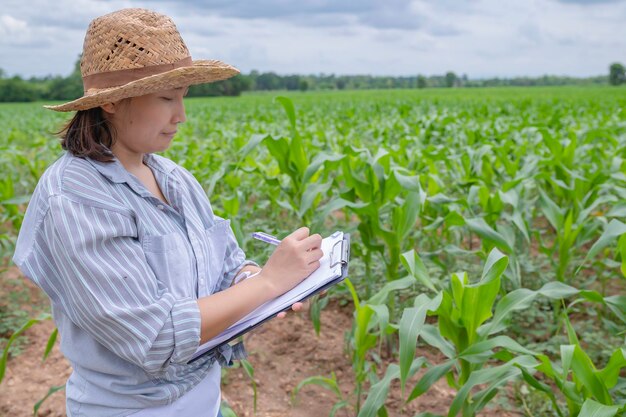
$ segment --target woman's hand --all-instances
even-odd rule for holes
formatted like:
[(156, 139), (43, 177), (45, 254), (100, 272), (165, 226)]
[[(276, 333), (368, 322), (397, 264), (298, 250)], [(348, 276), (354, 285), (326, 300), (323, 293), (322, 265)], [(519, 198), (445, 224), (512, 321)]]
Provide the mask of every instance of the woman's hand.
[[(302, 302), (297, 302), (292, 305), (291, 310), (295, 312), (301, 311), (305, 308), (305, 304), (307, 307), (309, 303), (310, 302), (306, 301), (304, 303)], [(283, 311), (279, 313), (278, 312), (277, 317), (282, 319), (282, 318), (286, 317), (287, 313), (286, 311)]]
[(271, 256), (259, 274), (256, 278), (264, 280), (271, 292), (274, 298), (290, 290), (306, 278), (320, 266), (320, 260), (323, 255), (321, 248), (322, 239), (319, 234), (309, 235), (309, 229), (306, 227), (302, 227), (283, 239)]

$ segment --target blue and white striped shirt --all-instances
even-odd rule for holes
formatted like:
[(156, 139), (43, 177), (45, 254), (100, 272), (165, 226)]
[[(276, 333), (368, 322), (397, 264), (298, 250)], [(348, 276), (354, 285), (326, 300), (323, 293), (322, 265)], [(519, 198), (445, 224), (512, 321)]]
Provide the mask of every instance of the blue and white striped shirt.
[(189, 172), (164, 157), (148, 154), (143, 160), (152, 170), (169, 206), (158, 199), (118, 161), (103, 163), (65, 153), (42, 176), (31, 198), (18, 239), (13, 260), (25, 275), (45, 291), (51, 300), (53, 315), (61, 337), (61, 349), (73, 367), (66, 391), (68, 414), (72, 416), (125, 416), (143, 408), (172, 403), (200, 382), (216, 361), (209, 357), (187, 364), (200, 342), (200, 315), (196, 299), (228, 288), (237, 272), (249, 262), (239, 247), (228, 222), (214, 215), (204, 190)]

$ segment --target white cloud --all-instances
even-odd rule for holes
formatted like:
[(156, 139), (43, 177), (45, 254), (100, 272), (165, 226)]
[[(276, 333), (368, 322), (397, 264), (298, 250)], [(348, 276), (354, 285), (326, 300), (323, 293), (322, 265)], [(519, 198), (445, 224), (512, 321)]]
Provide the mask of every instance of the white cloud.
[(625, 61), (623, 40), (626, 36), (626, 1), (528, 0), (523, 2), (496, 0), (439, 0), (435, 2), (423, 0), (356, 1), (350, 0), (303, 0), (299, 2), (286, 2), (282, 0), (260, 0), (253, 3), (218, 0), (192, 2), (116, 0), (111, 1), (91, 0), (34, 0), (27, 3), (20, 0), (4, 0), (10, 13), (0, 16), (0, 65), (7, 73), (25, 75), (68, 74), (81, 50), (84, 32), (91, 18), (124, 7), (148, 7), (170, 15), (176, 23), (195, 58), (222, 59), (240, 68), (244, 73), (254, 69), (282, 73), (317, 73), (390, 75), (441, 74), (449, 70), (475, 77), (556, 74), (583, 76), (605, 74), (612, 61)]
[(2, 14), (4, 15), (0, 15), (0, 43), (5, 44), (18, 44), (29, 37), (29, 30), (27, 26), (27, 22), (16, 18), (10, 15)]

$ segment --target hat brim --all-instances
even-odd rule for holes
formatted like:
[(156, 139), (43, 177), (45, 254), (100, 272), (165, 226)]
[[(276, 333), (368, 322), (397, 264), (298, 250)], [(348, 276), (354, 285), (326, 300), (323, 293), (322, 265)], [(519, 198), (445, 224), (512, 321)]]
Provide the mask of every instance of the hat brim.
[(221, 61), (213, 60), (194, 60), (192, 65), (178, 68), (165, 72), (153, 75), (116, 87), (88, 91), (83, 97), (60, 105), (46, 105), (45, 108), (61, 112), (86, 110), (100, 106), (104, 104), (118, 101), (126, 98), (139, 96), (164, 90), (223, 80), (233, 77), (239, 73), (238, 69)]

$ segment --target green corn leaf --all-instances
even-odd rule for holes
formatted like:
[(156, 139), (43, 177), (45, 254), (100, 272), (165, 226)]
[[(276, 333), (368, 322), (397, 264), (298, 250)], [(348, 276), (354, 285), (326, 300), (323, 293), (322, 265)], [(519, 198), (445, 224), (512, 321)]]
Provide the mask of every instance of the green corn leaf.
[(63, 385), (50, 387), (46, 395), (39, 401), (34, 405), (33, 410), (33, 416), (36, 417), (38, 413), (39, 409), (48, 398), (54, 393), (65, 389), (66, 385), (65, 384)]
[(481, 283), (485, 283), (500, 277), (505, 270), (508, 264), (508, 258), (503, 254), (495, 248), (489, 253), (487, 260), (485, 264), (481, 278)]
[(336, 162), (342, 160), (346, 156), (339, 154), (330, 154), (323, 152), (319, 152), (313, 159), (306, 169), (303, 176), (302, 181), (303, 184), (307, 184), (314, 174), (319, 170), (321, 166), (326, 164), (328, 162)]
[(45, 361), (51, 352), (57, 339), (58, 333), (58, 328), (55, 328), (53, 332), (51, 334), (46, 345), (46, 347), (43, 356), (42, 361)]
[(623, 322), (626, 323), (626, 295), (616, 295), (614, 296), (605, 297), (604, 301), (609, 309)]
[(491, 339), (476, 343), (472, 345), (458, 355), (461, 358), (467, 358), (474, 355), (478, 355), (491, 350), (497, 347), (503, 348), (513, 352), (521, 353), (529, 355), (537, 355), (538, 353), (525, 348), (508, 336), (498, 336)]
[(554, 281), (544, 285), (538, 292), (539, 293), (544, 296), (553, 299), (561, 299), (576, 295), (580, 292), (575, 288), (560, 282)]
[(343, 400), (336, 403), (332, 408), (329, 414), (329, 417), (334, 417), (341, 408), (344, 408), (349, 406), (349, 404), (347, 401)]
[(411, 392), (407, 400), (409, 402), (422, 395), (430, 389), (432, 385), (449, 372), (455, 364), (455, 360), (450, 360), (441, 364), (430, 367), (422, 376)]
[(482, 335), (489, 335), (500, 332), (506, 328), (504, 322), (508, 319), (512, 312), (528, 308), (536, 296), (536, 292), (525, 288), (521, 288), (510, 292), (500, 299), (496, 307), (493, 320), (479, 329), (478, 333)]
[[(500, 277), (497, 273), (502, 270), (501, 262), (494, 270), (490, 269), (485, 278), (485, 280), (473, 285), (469, 285), (464, 288), (460, 308), (460, 315), (467, 331), (468, 343), (473, 344), (477, 336), (476, 331), (480, 325), (492, 316), (492, 308), (500, 288)], [(493, 275), (489, 274), (493, 271)]]
[(38, 323), (44, 320), (50, 319), (52, 317), (48, 314), (44, 314), (39, 317), (34, 319), (30, 319), (11, 335), (5, 345), (2, 357), (0, 359), (0, 383), (3, 379), (6, 371), (6, 366), (8, 359), (9, 351), (10, 347), (15, 340), (16, 339), (29, 328)]
[(389, 311), (387, 305), (383, 304), (374, 304), (376, 305), (365, 304), (363, 308), (369, 308), (375, 313), (378, 318), (378, 322), (380, 330), (381, 337), (385, 337), (384, 336), (389, 325)]
[(276, 138), (270, 137), (272, 136), (267, 136), (266, 140), (263, 141), (271, 155), (272, 155), (278, 164), (281, 172), (282, 173), (290, 175), (294, 175), (295, 173), (290, 164), (289, 153), (290, 146), (288, 140), (282, 137)]
[(565, 323), (569, 341), (570, 344), (575, 345), (579, 344), (579, 341), (576, 333), (575, 330), (572, 325), (567, 314), (563, 313), (561, 315)]
[(626, 368), (626, 348), (618, 348), (612, 355), (604, 369), (603, 369), (598, 372), (598, 376), (604, 383), (608, 389), (612, 388), (617, 384), (621, 369)]
[(571, 364), (573, 360), (575, 348), (575, 345), (561, 345), (560, 348), (561, 359), (562, 371), (561, 377), (563, 380), (567, 380), (567, 376), (569, 373), (571, 368)]
[(402, 254), (401, 259), (402, 263), (412, 276), (425, 286), (431, 290), (436, 291), (429, 274), (423, 262), (415, 250), (411, 250)]
[(598, 401), (606, 405), (612, 405), (612, 400), (604, 381), (599, 376), (590, 359), (580, 346), (576, 345), (574, 349), (573, 357), (571, 363), (571, 368), (574, 378), (588, 390), (594, 397)]
[(256, 413), (256, 409), (257, 411), (258, 391), (256, 381), (254, 377), (254, 369), (251, 363), (245, 359), (240, 361), (241, 364), (249, 378), (251, 382), (253, 390), (253, 408)]
[(475, 233), (481, 237), (481, 238), (491, 242), (498, 247), (505, 250), (509, 252), (514, 252), (511, 246), (504, 236), (495, 230), (485, 222), (484, 218), (474, 218), (472, 219), (466, 219), (465, 221), (467, 226), (469, 230)]
[(527, 243), (530, 243), (530, 235), (527, 227), (522, 217), (522, 213), (519, 211), (515, 210), (512, 215), (511, 218), (512, 223), (519, 229)]
[(222, 401), (220, 405), (220, 413), (221, 411), (223, 417), (237, 417), (236, 413), (232, 409), (226, 402)]
[(580, 417), (612, 417), (616, 416), (619, 411), (623, 411), (624, 408), (619, 406), (614, 406), (604, 405), (597, 402), (591, 399), (587, 399), (584, 403), (578, 415)]
[(400, 173), (398, 169), (394, 169), (392, 174), (401, 187), (407, 190), (417, 192), (420, 194), (420, 202), (422, 203), (425, 201), (426, 195), (422, 190), (418, 175), (412, 176), (407, 176)]
[(320, 195), (324, 196), (332, 186), (332, 181), (321, 184), (309, 184), (303, 193), (301, 198), (300, 205), (298, 209), (297, 213), (300, 218), (303, 218), (304, 214), (311, 209), (316, 198)]
[(296, 127), (296, 121), (295, 108), (292, 101), (288, 98), (283, 96), (277, 96), (274, 100), (280, 103), (284, 109), (288, 117), (290, 124), (292, 130), (295, 131)]
[(554, 396), (553, 388), (539, 381), (529, 372), (525, 368), (521, 368), (522, 374), (524, 381), (532, 387), (542, 392), (548, 396), (552, 404), (553, 408), (557, 413), (559, 417), (563, 417), (561, 410), (555, 395)]
[(605, 215), (606, 217), (610, 217), (625, 218), (626, 216), (626, 202), (622, 201), (611, 206), (609, 210)]
[(540, 197), (541, 202), (540, 207), (542, 211), (552, 226), (556, 231), (560, 230), (563, 224), (564, 220), (564, 216), (563, 212), (548, 196), (543, 190), (539, 189)]
[(338, 399), (342, 400), (343, 398), (341, 391), (336, 380), (336, 376), (333, 371), (330, 378), (321, 376), (314, 376), (307, 378), (303, 380), (296, 386), (292, 392), (292, 402), (294, 402), (296, 397), (301, 390), (303, 388), (308, 385), (316, 385), (324, 388), (334, 393)]
[(623, 276), (626, 277), (626, 234), (622, 234), (617, 242), (617, 247), (619, 251), (619, 253), (622, 258), (622, 264), (620, 267)]
[(418, 192), (411, 192), (406, 195), (404, 203), (399, 209), (396, 231), (395, 235), (400, 242), (404, 241), (409, 233), (415, 228), (415, 225), (421, 210), (421, 205)]
[(458, 213), (455, 211), (450, 211), (446, 216), (444, 219), (444, 222), (447, 227), (462, 226), (466, 225), (466, 220)]
[(259, 144), (267, 139), (271, 139), (271, 135), (261, 134), (254, 134), (246, 144), (243, 148), (240, 149), (239, 154), (239, 160), (242, 161), (252, 150), (256, 148)]
[(415, 279), (411, 275), (406, 277), (392, 281), (386, 284), (374, 295), (368, 300), (368, 304), (372, 305), (386, 303), (389, 293), (400, 290), (405, 289), (415, 284)]
[(399, 346), (401, 385), (403, 393), (410, 367), (413, 362), (415, 355), (417, 339), (424, 323), (428, 307), (427, 302), (419, 307), (406, 308), (403, 313), (400, 321), (399, 330)]
[(225, 197), (221, 199), (224, 209), (227, 214), (226, 218), (227, 217), (236, 217), (238, 213), (240, 208), (240, 204), (239, 195), (235, 194), (229, 198)]
[(458, 391), (451, 405), (448, 413), (448, 417), (452, 417), (456, 416), (466, 403), (469, 393), (474, 386), (481, 384), (489, 384), (496, 387), (521, 374), (521, 370), (514, 366), (513, 360), (503, 365), (473, 372), (466, 383)]
[(610, 244), (614, 242), (617, 238), (626, 233), (626, 225), (620, 221), (616, 219), (612, 219), (609, 223), (604, 231), (598, 240), (594, 244), (590, 249), (585, 258), (581, 266), (577, 269), (577, 273), (581, 269), (584, 264), (591, 258), (595, 257), (600, 251)]
[(460, 315), (467, 330), (468, 343), (473, 344), (477, 336), (476, 331), (480, 325), (484, 323), (492, 314), (493, 304), (500, 289), (500, 277), (506, 268), (509, 259), (496, 249), (493, 249), (490, 253), (485, 266), (481, 280), (477, 284), (467, 285), (461, 289), (461, 280), (455, 275), (452, 276), (452, 289), (455, 301), (460, 308)]
[(301, 139), (299, 135), (294, 134), (289, 145), (289, 162), (291, 166), (296, 168), (291, 170), (297, 173), (299, 178), (302, 178), (309, 164), (303, 144)]
[(439, 330), (439, 327), (427, 324), (425, 324), (420, 334), (420, 336), (424, 342), (436, 348), (448, 358), (452, 359), (452, 358), (456, 357), (456, 352), (452, 344), (443, 338)]
[(375, 417), (377, 414), (379, 409), (383, 406), (388, 394), (390, 383), (391, 385), (392, 380), (397, 379), (400, 373), (398, 365), (394, 364), (390, 364), (387, 369), (383, 378), (372, 386), (365, 401), (358, 414), (358, 417)]

